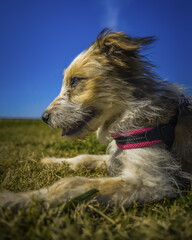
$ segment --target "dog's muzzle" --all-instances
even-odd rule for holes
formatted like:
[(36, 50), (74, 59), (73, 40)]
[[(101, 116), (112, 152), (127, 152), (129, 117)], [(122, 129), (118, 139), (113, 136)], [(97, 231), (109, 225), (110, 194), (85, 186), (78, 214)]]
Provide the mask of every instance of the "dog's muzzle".
[(42, 120), (46, 123), (48, 123), (50, 115), (49, 113), (45, 112), (42, 114)]

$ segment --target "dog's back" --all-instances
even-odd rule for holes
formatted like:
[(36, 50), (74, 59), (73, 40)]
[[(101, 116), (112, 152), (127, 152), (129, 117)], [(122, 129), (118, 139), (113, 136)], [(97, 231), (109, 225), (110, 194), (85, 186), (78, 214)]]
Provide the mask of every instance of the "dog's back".
[(177, 155), (176, 156), (181, 162), (181, 164), (182, 170), (187, 172), (192, 173), (192, 106), (190, 102), (192, 102), (192, 99), (189, 99), (189, 104), (184, 106), (180, 111), (177, 124), (175, 131), (175, 138), (174, 143), (172, 149), (173, 153)]

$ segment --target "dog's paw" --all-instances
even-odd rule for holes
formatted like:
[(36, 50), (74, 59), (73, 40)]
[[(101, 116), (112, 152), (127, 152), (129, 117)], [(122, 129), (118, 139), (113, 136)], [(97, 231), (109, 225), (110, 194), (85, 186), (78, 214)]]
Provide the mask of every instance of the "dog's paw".
[(6, 204), (7, 206), (10, 201), (9, 199), (10, 199), (11, 192), (7, 191), (8, 190), (4, 190), (0, 192), (0, 207), (4, 207), (2, 208), (6, 207)]
[(40, 162), (45, 165), (50, 164), (57, 164), (59, 165), (63, 163), (68, 165), (71, 170), (75, 170), (77, 167), (77, 163), (71, 159), (59, 158), (51, 157), (48, 157), (41, 159)]
[(54, 163), (61, 164), (62, 163), (61, 159), (53, 157), (47, 157), (42, 159), (39, 161), (43, 164), (56, 164)]
[(0, 192), (0, 207), (5, 208), (17, 209), (22, 208), (26, 208), (28, 205), (30, 201), (30, 196), (28, 194), (20, 193), (16, 193), (5, 190), (1, 191)]

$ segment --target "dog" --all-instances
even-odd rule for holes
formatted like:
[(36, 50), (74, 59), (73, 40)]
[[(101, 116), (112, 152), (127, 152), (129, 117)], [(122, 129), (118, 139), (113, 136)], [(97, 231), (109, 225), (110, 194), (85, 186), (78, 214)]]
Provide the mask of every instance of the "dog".
[(14, 207), (21, 208), (29, 206), (31, 199), (40, 200), (52, 206), (63, 204), (92, 189), (98, 189), (92, 200), (104, 205), (129, 207), (135, 202), (142, 203), (158, 201), (164, 198), (176, 198), (182, 195), (190, 185), (192, 169), (192, 99), (183, 93), (182, 89), (175, 84), (164, 81), (153, 72), (153, 66), (142, 54), (142, 50), (155, 41), (155, 37), (131, 37), (122, 32), (114, 32), (105, 28), (89, 48), (78, 55), (64, 72), (62, 87), (60, 93), (44, 112), (42, 116), (43, 121), (53, 128), (62, 128), (62, 135), (68, 140), (72, 140), (84, 138), (91, 133), (97, 131), (97, 138), (103, 143), (109, 143), (106, 155), (82, 155), (72, 158), (46, 158), (42, 159), (43, 164), (67, 162), (70, 168), (75, 169), (82, 165), (94, 169), (106, 164), (110, 176), (101, 178), (69, 177), (60, 180), (49, 187), (43, 189), (22, 193), (2, 192), (0, 196), (0, 206), (5, 207)]

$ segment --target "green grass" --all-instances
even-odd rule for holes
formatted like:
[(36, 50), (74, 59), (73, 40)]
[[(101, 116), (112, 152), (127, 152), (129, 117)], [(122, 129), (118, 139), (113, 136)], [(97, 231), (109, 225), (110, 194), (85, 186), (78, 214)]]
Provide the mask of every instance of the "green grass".
[[(50, 209), (44, 206), (40, 203), (34, 203), (27, 209), (23, 209), (16, 212), (0, 209), (0, 240), (7, 239), (22, 240), (44, 239), (48, 240), (55, 239), (92, 239), (96, 240), (109, 239), (131, 239), (135, 240), (139, 239), (158, 239), (167, 240), (192, 239), (192, 194), (190, 191), (185, 197), (173, 201), (165, 200), (161, 202), (139, 206), (135, 205), (128, 209), (107, 209), (100, 206), (96, 207), (92, 207), (83, 202), (76, 202), (75, 205), (64, 205)], [(108, 175), (104, 169), (94, 171), (84, 168), (75, 171), (69, 170), (68, 166), (64, 164), (60, 167), (52, 166), (44, 166), (39, 163), (40, 159), (46, 156), (69, 157), (84, 153), (95, 154), (101, 154), (105, 153), (105, 146), (101, 146), (97, 141), (95, 135), (92, 135), (85, 140), (75, 142), (66, 142), (61, 136), (61, 131), (51, 129), (40, 121), (36, 120), (0, 120), (0, 188), (10, 190), (15, 192), (24, 191), (35, 189), (50, 185), (62, 177), (77, 175), (91, 177), (99, 177)]]

